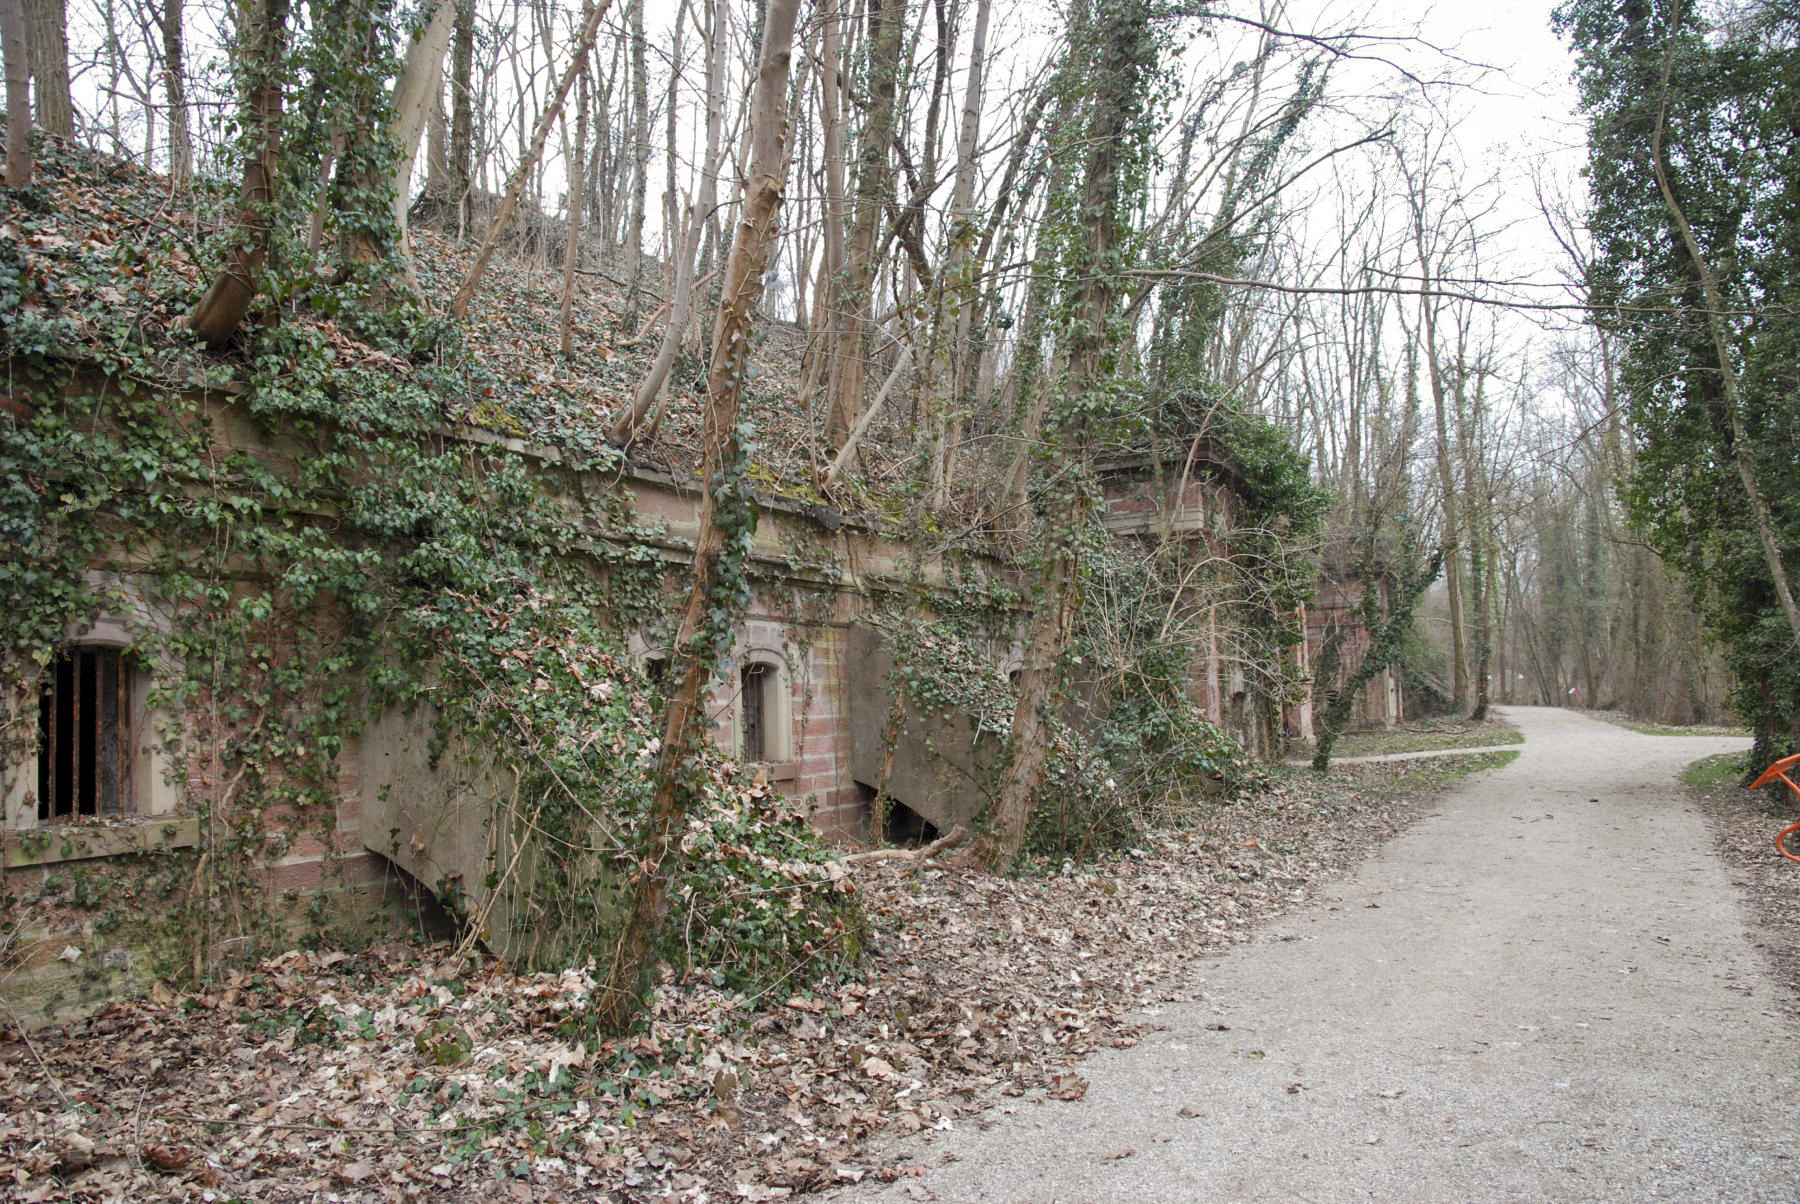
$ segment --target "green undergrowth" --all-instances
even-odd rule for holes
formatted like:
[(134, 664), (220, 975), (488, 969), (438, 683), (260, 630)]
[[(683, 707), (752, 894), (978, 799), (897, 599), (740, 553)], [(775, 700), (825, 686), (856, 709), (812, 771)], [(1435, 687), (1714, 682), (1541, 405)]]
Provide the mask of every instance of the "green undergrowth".
[(1687, 786), (1703, 788), (1717, 788), (1741, 786), (1746, 781), (1750, 768), (1747, 755), (1740, 752), (1728, 752), (1705, 757), (1688, 764), (1682, 771), (1681, 779)]

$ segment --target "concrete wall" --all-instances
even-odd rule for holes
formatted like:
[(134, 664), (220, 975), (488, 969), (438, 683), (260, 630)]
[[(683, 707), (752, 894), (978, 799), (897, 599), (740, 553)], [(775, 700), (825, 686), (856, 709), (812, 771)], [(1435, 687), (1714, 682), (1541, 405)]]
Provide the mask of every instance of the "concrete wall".
[[(1314, 603), (1306, 609), (1306, 647), (1314, 666), (1333, 631), (1338, 633), (1338, 655), (1343, 674), (1358, 667), (1373, 642), (1360, 610), (1366, 584), (1357, 579), (1322, 577)], [(1389, 727), (1403, 719), (1401, 685), (1393, 670), (1385, 670), (1371, 678), (1354, 701), (1351, 722), (1355, 728)]]

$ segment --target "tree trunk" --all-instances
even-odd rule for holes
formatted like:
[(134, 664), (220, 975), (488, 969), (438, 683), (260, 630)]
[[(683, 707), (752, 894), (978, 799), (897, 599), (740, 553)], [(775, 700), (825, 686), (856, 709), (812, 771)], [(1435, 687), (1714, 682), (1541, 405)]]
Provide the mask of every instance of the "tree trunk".
[(947, 503), (960, 428), (960, 408), (966, 402), (967, 384), (961, 375), (970, 362), (966, 350), (970, 340), (977, 301), (974, 274), (979, 265), (972, 258), (977, 213), (974, 200), (985, 49), (992, 0), (977, 0), (964, 100), (960, 121), (950, 215), (949, 244), (937, 277), (939, 302), (935, 316), (933, 335), (935, 343), (930, 382), (932, 390), (931, 414), (936, 428), (933, 480), (933, 506), (941, 510)]
[(569, 161), (571, 165), (565, 218), (566, 234), (559, 314), (560, 350), (565, 357), (571, 355), (573, 350), (573, 303), (582, 227), (585, 187), (584, 172), (589, 119), (589, 87), (585, 72), (578, 83), (577, 117), (574, 151)]
[(452, 91), (449, 158), (450, 186), (458, 205), (467, 205), (473, 187), (472, 163), (473, 157), (473, 63), (475, 18), (473, 0), (457, 0), (453, 33), (451, 84)]
[(1044, 538), (1046, 570), (1032, 608), (1033, 622), (1020, 675), (1007, 755), (989, 826), (973, 850), (977, 861), (994, 872), (1011, 866), (1023, 849), (1034, 799), (1049, 752), (1051, 710), (1057, 690), (1058, 665), (1067, 643), (1079, 580), (1079, 556), (1094, 500), (1087, 464), (1091, 428), (1106, 406), (1117, 336), (1112, 326), (1120, 284), (1114, 251), (1129, 217), (1127, 192), (1138, 172), (1126, 154), (1133, 119), (1148, 120), (1139, 111), (1155, 71), (1157, 52), (1148, 0), (1124, 0), (1090, 19), (1096, 21), (1093, 82), (1080, 144), (1082, 173), (1069, 184), (1080, 191), (1080, 245), (1072, 261), (1056, 265), (1074, 294), (1062, 375), (1069, 393), (1062, 404), (1067, 416), (1051, 439)]
[(842, 15), (835, 0), (819, 0), (820, 60), (820, 99), (824, 192), (821, 202), (821, 257), (813, 297), (813, 313), (802, 358), (798, 401), (808, 412), (831, 363), (829, 349), (840, 321), (838, 314), (844, 286), (844, 199), (846, 195), (840, 101), (842, 86), (842, 57), (839, 34)]
[(7, 134), (5, 184), (10, 189), (22, 189), (30, 186), (33, 177), (27, 36), (22, 0), (0, 0), (0, 51), (3, 51), (6, 80)]
[(257, 0), (245, 9), (245, 23), (238, 37), (238, 50), (247, 65), (244, 130), (254, 141), (241, 186), (237, 242), (227, 253), (225, 265), (191, 313), (188, 321), (204, 344), (216, 350), (234, 337), (256, 295), (257, 277), (269, 250), (271, 213), (278, 176), (288, 0)]
[(185, 61), (182, 0), (163, 0), (160, 31), (163, 45), (165, 94), (168, 107), (169, 133), (169, 171), (171, 186), (178, 192), (185, 192), (191, 184), (193, 165), (193, 149), (185, 87)]
[(702, 785), (698, 753), (709, 737), (703, 690), (730, 647), (743, 606), (744, 537), (755, 528), (754, 500), (744, 475), (748, 466), (737, 437), (738, 412), (749, 371), (751, 329), (770, 248), (775, 238), (785, 170), (786, 85), (799, 0), (768, 0), (758, 72), (751, 103), (752, 151), (743, 186), (741, 216), (716, 324), (702, 437), (708, 485), (702, 504), (690, 598), (675, 647), (679, 683), (670, 700), (651, 804), (641, 845), (632, 899), (602, 990), (598, 1017), (603, 1026), (622, 1031), (641, 1007), (665, 917), (670, 883), (679, 869), (680, 843), (690, 811)]
[(65, 7), (64, 0), (23, 0), (27, 27), (28, 67), (33, 84), (36, 124), (47, 133), (55, 137), (72, 138), (74, 134), (73, 109), (71, 101)]
[(1443, 522), (1443, 543), (1446, 550), (1444, 567), (1451, 633), (1451, 644), (1453, 709), (1460, 715), (1468, 705), (1469, 691), (1467, 640), (1462, 601), (1459, 544), (1461, 532), (1455, 483), (1451, 463), (1448, 425), (1442, 369), (1437, 343), (1436, 302), (1425, 295), (1429, 287), (1429, 269), (1423, 246), (1423, 234), (1420, 226), (1418, 237), (1421, 271), (1422, 335), (1426, 351), (1427, 371), (1436, 424), (1435, 446)]
[(648, 100), (647, 40), (644, 30), (644, 0), (632, 0), (629, 19), (631, 43), (630, 50), (631, 90), (633, 115), (632, 132), (631, 200), (625, 237), (626, 273), (628, 282), (625, 325), (629, 327), (635, 324), (642, 291), (643, 262), (642, 245), (646, 214), (648, 165), (650, 157), (650, 116)]
[(454, 27), (455, 0), (436, 0), (428, 21), (409, 45), (401, 73), (395, 83), (393, 99), (394, 117), (390, 132), (399, 149), (393, 176), (393, 212), (403, 250), (409, 261), (408, 224), (412, 176), (423, 131), (441, 96), (443, 61)]
[(449, 165), (449, 131), (441, 87), (432, 96), (426, 136), (426, 178), (423, 195), (430, 200), (433, 211), (440, 217), (451, 203), (451, 189)]
[(869, 109), (860, 144), (855, 199), (845, 267), (846, 279), (837, 316), (838, 330), (831, 360), (826, 436), (834, 452), (842, 448), (859, 416), (865, 375), (867, 332), (873, 302), (872, 291), (877, 272), (876, 251), (883, 215), (894, 193), (888, 159), (895, 129), (897, 85), (905, 18), (905, 0), (865, 0), (870, 48), (868, 84)]
[(499, 240), (541, 155), (550, 130), (559, 115), (575, 78), (584, 71), (601, 20), (611, 0), (599, 0), (590, 13), (579, 35), (572, 60), (560, 79), (548, 105), (539, 116), (533, 135), (514, 171), (491, 223), (466, 276), (451, 301), (448, 312), (454, 319), (464, 318)]
[(710, 19), (712, 32), (708, 46), (706, 149), (701, 169), (698, 201), (690, 202), (684, 218), (680, 249), (677, 253), (669, 318), (658, 353), (634, 395), (633, 402), (615, 418), (609, 434), (615, 443), (628, 444), (636, 435), (667, 381), (691, 313), (693, 282), (706, 218), (717, 206), (717, 182), (722, 151), (725, 93), (725, 48), (721, 44), (726, 25), (724, 0), (715, 0)]

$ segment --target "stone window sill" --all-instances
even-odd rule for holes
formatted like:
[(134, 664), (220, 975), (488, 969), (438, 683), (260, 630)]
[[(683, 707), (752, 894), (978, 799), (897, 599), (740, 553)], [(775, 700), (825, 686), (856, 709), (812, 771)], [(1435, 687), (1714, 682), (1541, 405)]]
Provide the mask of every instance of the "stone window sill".
[(131, 818), (103, 823), (65, 823), (7, 832), (4, 841), (4, 866), (9, 869), (190, 847), (198, 843), (199, 819), (169, 816)]

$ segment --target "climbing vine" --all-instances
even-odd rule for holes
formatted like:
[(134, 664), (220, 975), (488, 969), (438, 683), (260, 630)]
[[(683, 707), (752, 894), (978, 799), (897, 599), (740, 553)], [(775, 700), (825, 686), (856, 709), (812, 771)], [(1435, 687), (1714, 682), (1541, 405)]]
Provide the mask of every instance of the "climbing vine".
[[(13, 552), (0, 562), (6, 755), (20, 761), (36, 739), (38, 679), (68, 636), (104, 613), (132, 616), (132, 658), (152, 675), (154, 707), (181, 720), (165, 725), (170, 767), (198, 831), (192, 849), (105, 863), (120, 901), (168, 916), (155, 973), (198, 978), (292, 939), (293, 913), (277, 889), (284, 859), (323, 856), (322, 899), (353, 886), (331, 868), (359, 851), (340, 828), (349, 751), (375, 715), (401, 713), (433, 739), (437, 772), (487, 798), (489, 866), (484, 882), (428, 882), (477, 936), (527, 965), (570, 964), (603, 955), (618, 917), (613, 901), (649, 791), (659, 697), (625, 647), (630, 631), (668, 628), (671, 540), (633, 515), (610, 448), (574, 439), (556, 463), (456, 431), (492, 395), (491, 379), (451, 326), (427, 319), (399, 283), (387, 146), (348, 147), (322, 193), (334, 107), (386, 94), (368, 83), (393, 68), (384, 55), (341, 54), (343, 32), (324, 20), (300, 41), (285, 68), (290, 92), (322, 99), (285, 110), (282, 182), (268, 216), (277, 237), (241, 347), (215, 357), (183, 335), (180, 320), (199, 293), (201, 248), (35, 245), (30, 225), (1, 253), (0, 280), (21, 302), (0, 314), (10, 385), (0, 452), (0, 526)], [(677, 965), (743, 989), (843, 965), (859, 947), (857, 905), (804, 819), (710, 752), (695, 778), (700, 793), (669, 951)], [(47, 160), (46, 188), (76, 188), (93, 164), (75, 150)], [(14, 902), (90, 880), (89, 873), (54, 873), (8, 882)], [(307, 234), (316, 213), (333, 248), (359, 243), (374, 256), (322, 264)], [(148, 264), (132, 305), (118, 303), (116, 281)], [(392, 20), (381, 7), (347, 6), (355, 22)], [(353, 45), (389, 46), (393, 38), (359, 27)]]

